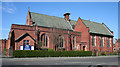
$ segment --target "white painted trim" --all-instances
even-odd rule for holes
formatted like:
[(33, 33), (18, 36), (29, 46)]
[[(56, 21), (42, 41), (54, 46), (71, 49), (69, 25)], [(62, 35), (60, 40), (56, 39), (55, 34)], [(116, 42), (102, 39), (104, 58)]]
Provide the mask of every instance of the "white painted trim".
[(87, 44), (85, 47), (85, 51), (87, 51)]
[(111, 38), (109, 38), (110, 42), (110, 48), (112, 46), (111, 43)]
[(94, 38), (95, 42), (95, 47), (97, 42), (96, 39), (96, 35)]
[(34, 50), (34, 46), (31, 46), (31, 50)]
[(81, 50), (79, 45), (78, 43), (77, 48), (78, 51), (80, 49)]
[(23, 46), (20, 46), (20, 50), (23, 50)]
[(106, 37), (103, 37), (103, 48), (104, 46), (104, 41), (105, 43), (104, 38)]

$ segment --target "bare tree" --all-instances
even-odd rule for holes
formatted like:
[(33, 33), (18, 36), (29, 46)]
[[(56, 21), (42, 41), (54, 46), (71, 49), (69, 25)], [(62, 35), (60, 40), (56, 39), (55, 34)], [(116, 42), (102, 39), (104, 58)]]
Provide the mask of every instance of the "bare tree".
[[(53, 27), (52, 30), (53, 43), (55, 47), (55, 49), (56, 51), (65, 49), (66, 48), (61, 48), (60, 46), (61, 42), (60, 39), (61, 41), (60, 37), (64, 34), (62, 29), (58, 29), (55, 27)], [(65, 40), (66, 39), (63, 39), (63, 44)]]
[(58, 36), (55, 26), (54, 28), (53, 26), (52, 31), (53, 43), (55, 47), (56, 52), (57, 51), (59, 46), (59, 36)]

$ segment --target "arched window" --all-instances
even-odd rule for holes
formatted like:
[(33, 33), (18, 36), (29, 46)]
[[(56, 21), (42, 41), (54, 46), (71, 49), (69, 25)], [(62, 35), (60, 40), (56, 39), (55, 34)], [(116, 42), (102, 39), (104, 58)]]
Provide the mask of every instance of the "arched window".
[(100, 43), (100, 47), (103, 47), (103, 37), (101, 35)]
[(41, 39), (42, 45), (43, 47), (47, 47), (48, 45), (48, 39), (46, 35), (45, 34), (45, 33), (41, 35)]
[(95, 46), (95, 36), (92, 36), (92, 46)]
[(73, 39), (73, 48), (75, 48), (76, 40), (74, 36)]
[(60, 34), (59, 39), (59, 47), (63, 48), (64, 46), (64, 40), (62, 36)]
[(110, 47), (110, 38), (108, 36), (107, 41), (107, 47)]

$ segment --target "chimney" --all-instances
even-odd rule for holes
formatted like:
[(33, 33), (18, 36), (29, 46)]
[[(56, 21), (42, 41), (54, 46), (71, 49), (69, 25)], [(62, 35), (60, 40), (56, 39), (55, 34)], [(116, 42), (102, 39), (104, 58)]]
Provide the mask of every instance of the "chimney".
[(70, 13), (66, 13), (65, 12), (64, 17), (67, 21), (69, 21), (69, 17)]
[(117, 42), (117, 39), (115, 39), (115, 42)]

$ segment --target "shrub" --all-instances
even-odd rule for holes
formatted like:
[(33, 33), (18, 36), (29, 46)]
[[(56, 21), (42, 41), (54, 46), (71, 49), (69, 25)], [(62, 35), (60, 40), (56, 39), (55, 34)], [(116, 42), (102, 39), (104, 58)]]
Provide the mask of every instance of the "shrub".
[(101, 52), (101, 55), (108, 55), (108, 53), (106, 52)]
[(13, 57), (74, 57), (87, 56), (92, 56), (92, 51), (52, 51), (52, 49), (47, 49), (50, 51), (44, 50), (14, 50), (13, 53)]
[(49, 52), (53, 51), (53, 48), (49, 48), (48, 51)]
[(105, 55), (108, 55), (107, 51), (106, 53), (105, 51)]
[(113, 55), (113, 53), (111, 52), (109, 52), (109, 55)]
[(118, 55), (118, 52), (113, 52), (113, 55)]
[(41, 50), (48, 50), (48, 48), (41, 48)]
[(64, 51), (65, 51), (65, 48), (61, 49)]
[(101, 55), (105, 55), (105, 52), (101, 52)]

